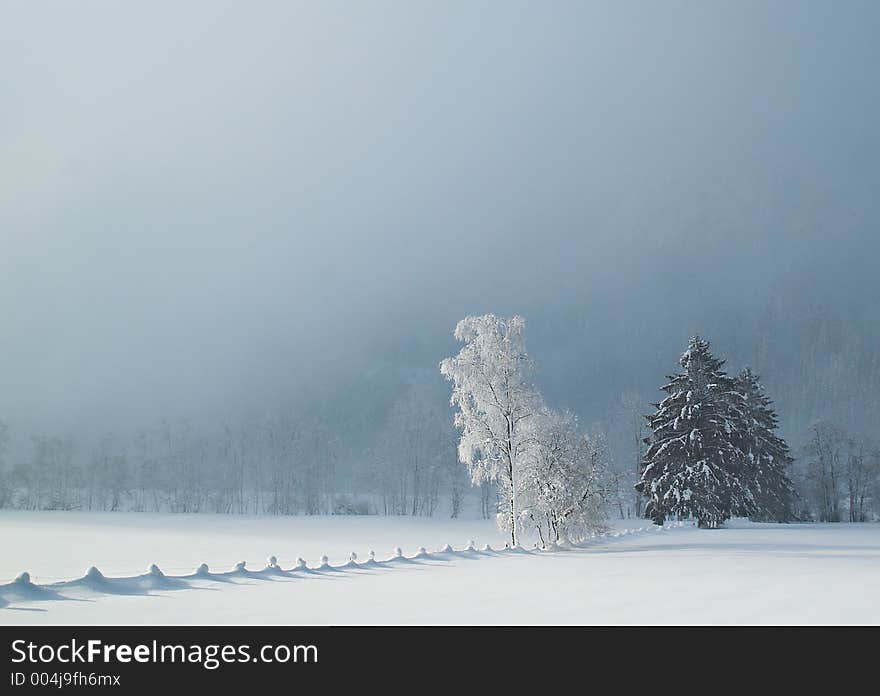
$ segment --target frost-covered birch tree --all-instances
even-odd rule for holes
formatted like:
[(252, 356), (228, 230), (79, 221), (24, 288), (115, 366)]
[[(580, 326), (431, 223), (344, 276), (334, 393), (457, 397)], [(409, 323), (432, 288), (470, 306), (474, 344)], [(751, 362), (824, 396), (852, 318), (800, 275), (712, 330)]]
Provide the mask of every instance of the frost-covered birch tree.
[(441, 373), (452, 382), (451, 404), (457, 408), (454, 423), (462, 431), (457, 453), (461, 462), (467, 465), (473, 482), (496, 481), (500, 488), (499, 525), (510, 532), (511, 545), (518, 544), (519, 501), (522, 483), (520, 479), (536, 446), (535, 421), (542, 408), (542, 398), (531, 382), (532, 364), (526, 351), (524, 338), (525, 320), (519, 316), (503, 318), (487, 314), (480, 316), (469, 316), (458, 323), (453, 336), (465, 344), (457, 356), (443, 360), (440, 364)]

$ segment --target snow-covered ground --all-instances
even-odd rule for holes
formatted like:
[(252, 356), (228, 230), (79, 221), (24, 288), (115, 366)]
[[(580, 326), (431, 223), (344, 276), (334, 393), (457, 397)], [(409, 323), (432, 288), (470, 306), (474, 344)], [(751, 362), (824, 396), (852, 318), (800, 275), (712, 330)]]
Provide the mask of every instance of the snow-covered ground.
[[(756, 525), (737, 521), (720, 530), (699, 530), (689, 526), (660, 529), (638, 520), (615, 522), (613, 534), (592, 540), (581, 548), (529, 553), (480, 551), (486, 543), (503, 548), (504, 539), (491, 522), (378, 517), (254, 517), (0, 511), (0, 624), (785, 624), (837, 623), (880, 624), (880, 525)], [(300, 556), (316, 571), (292, 570), (291, 572), (263, 571), (267, 557), (274, 554), (282, 571), (291, 570)], [(83, 578), (89, 566), (96, 566), (107, 578), (128, 577), (126, 580)], [(9, 582), (27, 570), (33, 585)], [(192, 575), (200, 563), (208, 563), (211, 575)], [(350, 551), (356, 551), (358, 566), (346, 565)], [(364, 564), (373, 548), (379, 564)], [(154, 562), (167, 577), (147, 572)], [(247, 561), (246, 571), (232, 571), (238, 561)], [(458, 552), (437, 553), (447, 542)], [(410, 559), (394, 559), (396, 546)], [(476, 551), (464, 550), (469, 540), (476, 542)], [(329, 567), (320, 568), (322, 555), (329, 558)], [(417, 558), (420, 545), (430, 552)], [(620, 535), (619, 529), (643, 530)]]

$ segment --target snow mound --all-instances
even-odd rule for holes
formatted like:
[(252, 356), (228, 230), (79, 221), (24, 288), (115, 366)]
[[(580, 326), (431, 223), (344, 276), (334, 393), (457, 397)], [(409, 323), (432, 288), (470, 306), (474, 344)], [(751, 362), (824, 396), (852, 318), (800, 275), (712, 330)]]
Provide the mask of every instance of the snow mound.
[(281, 568), (275, 555), (270, 555), (267, 559), (267, 563), (264, 569), (260, 571), (262, 574), (275, 575), (285, 575), (286, 571)]
[[(29, 572), (25, 571), (21, 573), (9, 584), (0, 586), (0, 590), (4, 590), (3, 594), (12, 598), (27, 601), (35, 601), (59, 599), (64, 599), (58, 593), (51, 589), (37, 585), (33, 583)], [(0, 607), (7, 606), (8, 602), (2, 597), (0, 597)]]
[(151, 582), (155, 583), (155, 579), (148, 573), (139, 576), (119, 578), (107, 578), (94, 566), (90, 566), (83, 577), (77, 579), (57, 584), (57, 586), (78, 587), (84, 587), (97, 592), (113, 594), (145, 594)]
[(438, 553), (450, 554), (455, 553), (454, 549), (451, 545), (447, 543), (440, 549)]
[(392, 556), (388, 559), (383, 562), (388, 564), (393, 563), (409, 562), (415, 557), (409, 557), (405, 555), (401, 547), (398, 546), (394, 548)]
[(142, 588), (151, 589), (185, 589), (191, 587), (186, 581), (178, 577), (169, 577), (164, 574), (156, 564), (151, 564), (146, 574), (133, 578), (116, 578), (109, 581), (115, 592), (119, 590), (133, 581)]
[(531, 553), (528, 549), (524, 548), (521, 544), (517, 543), (515, 547), (507, 549), (509, 553), (516, 554), (529, 554)]

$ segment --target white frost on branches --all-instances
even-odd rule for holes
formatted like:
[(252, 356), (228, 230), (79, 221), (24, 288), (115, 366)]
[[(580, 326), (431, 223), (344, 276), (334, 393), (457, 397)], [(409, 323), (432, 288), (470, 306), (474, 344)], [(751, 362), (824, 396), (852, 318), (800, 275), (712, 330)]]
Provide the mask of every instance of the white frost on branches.
[(441, 373), (453, 383), (451, 404), (456, 407), (455, 425), (461, 432), (458, 453), (460, 461), (467, 465), (474, 485), (493, 480), (500, 487), (499, 525), (511, 533), (510, 545), (515, 548), (523, 524), (535, 527), (544, 542), (557, 540), (564, 536), (576, 538), (600, 525), (602, 517), (602, 484), (605, 460), (604, 445), (579, 433), (576, 418), (570, 413), (556, 413), (546, 408), (539, 392), (531, 382), (533, 366), (525, 348), (523, 317), (515, 316), (508, 319), (488, 314), (480, 316), (469, 316), (458, 323), (454, 336), (465, 344), (458, 355), (440, 362)]
[(543, 407), (541, 396), (531, 382), (532, 364), (525, 348), (524, 336), (525, 320), (517, 315), (507, 319), (487, 314), (480, 316), (469, 316), (458, 323), (453, 336), (465, 344), (457, 356), (443, 360), (440, 365), (441, 373), (453, 383), (451, 405), (458, 407), (454, 424), (462, 431), (458, 451), (461, 462), (467, 465), (473, 482), (496, 481), (499, 485), (501, 496), (499, 524), (510, 531), (512, 546), (517, 544), (519, 476), (535, 446), (534, 419)]
[(536, 432), (537, 446), (529, 460), (524, 474), (522, 513), (534, 526), (543, 544), (580, 539), (603, 528), (606, 491), (608, 452), (604, 437), (599, 433), (589, 436), (580, 430), (576, 415), (568, 411), (561, 412), (546, 410), (538, 418)]

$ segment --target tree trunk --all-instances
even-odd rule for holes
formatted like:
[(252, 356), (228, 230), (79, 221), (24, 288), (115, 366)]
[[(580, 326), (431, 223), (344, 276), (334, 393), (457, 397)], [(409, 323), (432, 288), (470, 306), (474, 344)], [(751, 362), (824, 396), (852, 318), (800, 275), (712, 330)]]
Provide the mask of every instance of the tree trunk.
[(513, 467), (512, 460), (508, 456), (508, 474), (510, 482), (509, 511), (510, 515), (511, 537), (511, 549), (517, 545), (515, 495), (515, 489)]

